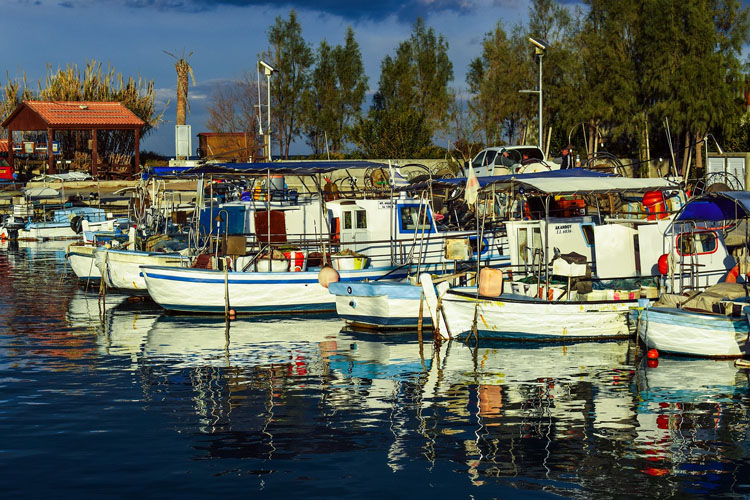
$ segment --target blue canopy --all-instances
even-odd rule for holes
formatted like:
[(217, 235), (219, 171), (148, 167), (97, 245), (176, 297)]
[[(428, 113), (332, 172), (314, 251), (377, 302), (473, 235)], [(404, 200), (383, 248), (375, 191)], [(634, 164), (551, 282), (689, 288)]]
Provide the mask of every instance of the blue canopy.
[(270, 175), (299, 175), (303, 176), (328, 173), (338, 170), (353, 168), (388, 168), (387, 164), (377, 162), (357, 160), (343, 160), (339, 161), (296, 161), (243, 163), (207, 163), (196, 166), (188, 167), (165, 166), (161, 167), (150, 167), (143, 175), (144, 180), (150, 177), (196, 177), (202, 175), (248, 175), (252, 176), (267, 175), (270, 170)]
[(352, 168), (366, 168), (375, 167), (388, 168), (387, 164), (369, 161), (351, 160), (341, 161), (296, 161), (253, 163), (214, 163), (202, 165), (186, 170), (185, 174), (189, 175), (193, 174), (232, 175), (267, 175), (270, 171), (270, 175), (309, 175), (320, 174)]
[(706, 193), (698, 197), (689, 200), (675, 218), (675, 220), (714, 221), (720, 221), (741, 219), (750, 217), (750, 192), (744, 191), (729, 191), (727, 192), (720, 192)]

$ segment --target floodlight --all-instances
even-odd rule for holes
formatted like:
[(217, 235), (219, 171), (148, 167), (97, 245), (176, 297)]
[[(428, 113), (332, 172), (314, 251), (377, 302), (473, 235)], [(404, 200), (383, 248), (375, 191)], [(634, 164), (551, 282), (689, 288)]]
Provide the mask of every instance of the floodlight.
[(259, 63), (263, 67), (265, 76), (269, 76), (276, 71), (275, 70), (275, 69), (268, 64), (261, 60)]
[(549, 47), (549, 43), (546, 41), (542, 39), (533, 37), (529, 37), (528, 40), (538, 49), (543, 51), (545, 50)]

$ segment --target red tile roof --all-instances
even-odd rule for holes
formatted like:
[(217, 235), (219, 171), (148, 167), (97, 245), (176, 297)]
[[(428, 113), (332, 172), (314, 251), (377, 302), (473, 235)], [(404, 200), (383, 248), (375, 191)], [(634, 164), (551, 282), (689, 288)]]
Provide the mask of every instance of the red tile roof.
[(135, 128), (145, 126), (144, 122), (119, 102), (60, 102), (38, 101), (24, 101), (24, 105), (34, 112), (51, 127), (60, 126), (70, 127), (75, 126), (83, 126), (87, 128), (93, 126), (108, 127), (118, 127)]
[(7, 154), (8, 150), (8, 140), (6, 139), (0, 139), (0, 153), (6, 152)]

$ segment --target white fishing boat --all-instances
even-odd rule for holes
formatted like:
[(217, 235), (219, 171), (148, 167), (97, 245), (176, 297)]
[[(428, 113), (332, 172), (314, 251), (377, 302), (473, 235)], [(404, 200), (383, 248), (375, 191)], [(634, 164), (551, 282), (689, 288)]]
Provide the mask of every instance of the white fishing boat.
[[(423, 292), (421, 286), (407, 282), (337, 282), (328, 284), (328, 290), (335, 298), (337, 315), (343, 320), (355, 327), (378, 329), (414, 329), (419, 327), (419, 307)], [(423, 314), (423, 326), (428, 327), (432, 325), (429, 314)]]
[[(320, 267), (302, 272), (244, 272), (189, 268), (140, 266), (150, 296), (158, 304), (170, 311), (222, 314), (231, 309), (240, 314), (291, 313), (301, 311), (335, 311), (335, 299), (319, 281)], [(337, 272), (339, 281), (353, 282), (365, 279), (376, 279), (388, 276), (398, 279), (406, 276), (406, 269), (394, 266)]]
[(94, 231), (112, 231), (119, 220), (106, 213), (103, 209), (90, 207), (71, 207), (53, 211), (51, 218), (47, 220), (23, 222), (23, 227), (18, 223), (19, 217), (9, 218), (0, 230), (0, 238), (6, 238), (22, 240), (75, 239), (80, 238), (84, 220), (88, 223), (88, 227)]
[(94, 253), (97, 247), (92, 244), (85, 244), (82, 242), (77, 242), (67, 246), (66, 257), (67, 261), (78, 280), (85, 282), (98, 281), (101, 279), (101, 273), (95, 263)]
[[(750, 192), (714, 192), (690, 200), (676, 217), (672, 227), (665, 233), (665, 239), (671, 246), (662, 260), (664, 288), (678, 293), (663, 294), (657, 303), (640, 311), (638, 335), (647, 347), (674, 354), (705, 357), (741, 357), (750, 355), (750, 327), (748, 320), (750, 301), (747, 285), (748, 262), (747, 220), (750, 215)], [(728, 250), (736, 246), (735, 254), (739, 260)], [(680, 292), (691, 292), (687, 296)]]
[[(424, 274), (420, 277), (433, 324), (444, 325), (438, 332), (445, 338), (475, 335), (479, 338), (514, 339), (605, 339), (631, 336), (632, 331), (629, 316), (630, 309), (638, 306), (639, 299), (648, 295), (640, 283), (644, 278), (653, 279), (652, 270), (658, 262), (646, 249), (662, 242), (658, 220), (617, 218), (613, 216), (605, 220), (600, 213), (557, 217), (550, 216), (561, 197), (607, 195), (612, 210), (614, 197), (627, 193), (639, 193), (677, 189), (672, 183), (662, 179), (636, 179), (594, 174), (574, 169), (561, 171), (485, 180), (484, 195), (494, 196), (496, 191), (510, 191), (509, 204), (520, 193), (519, 207), (510, 214), (512, 220), (506, 222), (511, 266), (515, 280), (486, 268), (479, 274), (479, 286), (449, 289), (448, 284), (440, 284), (437, 296), (431, 277)], [(538, 199), (535, 220), (532, 196)], [(519, 219), (518, 212), (528, 214)], [(624, 288), (623, 282), (632, 282)]]
[[(443, 250), (445, 239), (462, 237), (474, 242), (473, 255), (487, 264), (508, 260), (502, 254), (503, 238), (501, 232), (488, 230), (479, 238), (473, 232), (445, 230), (439, 226), (426, 199), (409, 197), (405, 194), (388, 199), (348, 199), (326, 200), (320, 192), (309, 204), (318, 210), (287, 206), (282, 215), (267, 211), (253, 212), (254, 231), (239, 236), (238, 249), (228, 252), (232, 262), (215, 259), (211, 269), (172, 269), (150, 266), (141, 266), (149, 293), (154, 300), (167, 309), (176, 311), (222, 313), (232, 308), (236, 313), (285, 313), (303, 310), (331, 311), (336, 300), (325, 287), (333, 281), (351, 282), (363, 280), (398, 280), (418, 271), (443, 272), (454, 264), (445, 260)], [(222, 166), (219, 170), (240, 173), (297, 173), (314, 174), (348, 167), (348, 163), (339, 164), (302, 162), (290, 164), (258, 164)], [(298, 220), (296, 227), (306, 233), (293, 235), (286, 221)], [(218, 171), (216, 165), (204, 167), (206, 172)], [(332, 278), (319, 279), (320, 272), (329, 273)], [(231, 269), (225, 271), (216, 268), (230, 265)], [(317, 262), (312, 261), (312, 253), (318, 253)], [(287, 254), (279, 259), (272, 257), (278, 253)]]
[(95, 264), (107, 287), (128, 293), (139, 293), (144, 294), (148, 292), (144, 278), (140, 268), (142, 266), (189, 267), (193, 261), (193, 257), (188, 255), (188, 251), (182, 252), (153, 252), (99, 247), (93, 253)]

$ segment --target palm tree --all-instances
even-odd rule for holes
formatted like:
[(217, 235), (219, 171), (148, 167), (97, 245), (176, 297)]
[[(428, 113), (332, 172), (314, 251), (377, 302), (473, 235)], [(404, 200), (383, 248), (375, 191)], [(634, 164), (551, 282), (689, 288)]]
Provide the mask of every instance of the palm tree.
[(189, 105), (187, 101), (188, 91), (188, 75), (192, 77), (193, 85), (196, 85), (195, 79), (192, 68), (186, 59), (193, 55), (192, 50), (185, 58), (184, 49), (182, 57), (178, 57), (171, 53), (165, 50), (164, 52), (176, 60), (175, 67), (178, 76), (177, 83), (177, 106), (176, 125), (186, 125), (186, 114), (189, 109)]

